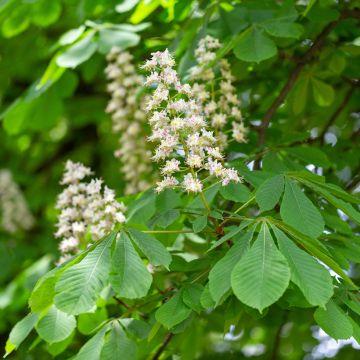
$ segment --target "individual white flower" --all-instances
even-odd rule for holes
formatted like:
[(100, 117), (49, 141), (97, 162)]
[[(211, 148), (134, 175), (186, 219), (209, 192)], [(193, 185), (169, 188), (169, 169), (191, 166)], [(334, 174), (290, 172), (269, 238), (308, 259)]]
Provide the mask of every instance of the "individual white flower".
[(166, 176), (159, 182), (157, 182), (157, 185), (156, 190), (159, 194), (161, 192), (166, 188), (172, 188), (178, 185), (178, 181), (175, 177), (171, 176)]
[(185, 190), (185, 191), (190, 192), (197, 193), (202, 191), (202, 184), (200, 180), (194, 177), (193, 176), (191, 173), (189, 173), (185, 175), (183, 180), (182, 185)]
[(247, 138), (246, 136), (248, 131), (245, 127), (243, 123), (233, 123), (232, 135), (235, 140), (240, 143), (244, 143), (247, 142)]
[(180, 161), (176, 159), (171, 159), (166, 162), (164, 167), (162, 168), (161, 173), (164, 175), (169, 175), (175, 172), (178, 172), (179, 170)]

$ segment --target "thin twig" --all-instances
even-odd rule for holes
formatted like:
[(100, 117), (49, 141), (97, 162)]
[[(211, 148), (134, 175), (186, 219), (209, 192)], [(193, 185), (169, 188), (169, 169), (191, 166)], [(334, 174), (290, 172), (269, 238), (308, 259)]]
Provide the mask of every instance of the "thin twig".
[(323, 145), (325, 140), (324, 137), (328, 130), (334, 123), (337, 118), (344, 109), (350, 100), (355, 90), (356, 86), (357, 85), (353, 84), (352, 85), (347, 92), (343, 100), (329, 119), (319, 136), (321, 145)]
[(281, 323), (280, 324), (275, 335), (273, 346), (271, 354), (269, 358), (269, 360), (277, 360), (278, 358), (279, 346), (280, 348), (281, 333), (283, 329), (283, 328), (287, 321), (288, 313), (289, 312), (285, 311), (284, 312)]
[(164, 339), (161, 345), (157, 351), (152, 358), (152, 360), (156, 360), (160, 358), (161, 355), (166, 348), (169, 343), (174, 335), (173, 333), (168, 333)]
[[(295, 84), (304, 66), (312, 62), (316, 54), (324, 45), (326, 39), (332, 30), (336, 27), (340, 20), (351, 17), (358, 18), (360, 17), (360, 10), (345, 10), (338, 19), (331, 22), (321, 31), (308, 51), (298, 60), (297, 64), (280, 92), (264, 115), (258, 130), (259, 134), (258, 144), (261, 148), (265, 142), (265, 133), (274, 114), (281, 105)], [(256, 165), (257, 169), (259, 165), (259, 160)]]

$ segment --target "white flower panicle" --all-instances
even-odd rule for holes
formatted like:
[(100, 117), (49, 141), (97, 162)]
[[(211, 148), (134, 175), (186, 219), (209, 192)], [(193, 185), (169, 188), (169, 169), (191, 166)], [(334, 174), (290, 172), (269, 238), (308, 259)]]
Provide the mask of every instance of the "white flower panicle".
[(217, 172), (210, 170), (214, 161), (222, 160), (223, 156), (217, 144), (217, 140), (206, 119), (206, 115), (200, 102), (193, 97), (193, 88), (188, 84), (183, 84), (179, 81), (177, 72), (174, 70), (175, 62), (169, 51), (165, 50), (164, 52), (157, 52), (152, 54), (151, 58), (142, 67), (150, 73), (146, 80), (146, 85), (156, 88), (147, 104), (147, 110), (149, 114), (149, 120), (152, 130), (149, 140), (158, 144), (152, 157), (154, 161), (162, 163), (161, 174), (165, 177), (157, 185), (156, 191), (160, 192), (166, 188), (179, 186), (188, 192), (197, 193), (202, 191), (203, 185), (199, 177), (202, 170), (208, 170), (225, 185), (232, 181), (239, 182), (240, 178), (235, 169), (226, 169), (221, 162), (217, 162)]
[(124, 223), (126, 220), (124, 213), (126, 209), (124, 204), (117, 202), (115, 198), (115, 192), (106, 186), (103, 186), (103, 181), (99, 179), (92, 179), (89, 183), (83, 179), (92, 174), (91, 170), (80, 163), (75, 163), (70, 160), (66, 162), (64, 175), (61, 184), (67, 186), (58, 197), (56, 207), (60, 212), (57, 225), (56, 237), (61, 239), (59, 249), (62, 255), (58, 263), (61, 263), (72, 255), (77, 253), (81, 246), (86, 246), (88, 239), (95, 241), (101, 238), (111, 231), (117, 223)]
[(13, 177), (10, 171), (6, 169), (2, 169), (0, 172), (0, 213), (1, 219), (0, 228), (9, 233), (14, 233), (20, 230), (28, 230), (34, 225), (34, 218), (29, 210), (25, 199), (19, 187), (13, 179)]
[(114, 154), (121, 161), (122, 165), (121, 170), (126, 181), (125, 195), (145, 190), (151, 186), (151, 181), (147, 180), (152, 172), (151, 159), (151, 152), (147, 148), (146, 138), (143, 125), (146, 119), (144, 110), (145, 100), (143, 96), (138, 102), (138, 95), (139, 91), (143, 86), (144, 81), (143, 77), (137, 74), (135, 67), (132, 62), (134, 57), (128, 52), (123, 51), (118, 48), (114, 47), (107, 56), (108, 64), (105, 70), (109, 82), (108, 87), (108, 91), (111, 95), (111, 99), (107, 106), (106, 111), (112, 114), (113, 132), (120, 133), (120, 137), (119, 141), (120, 147)]
[[(222, 47), (221, 43), (217, 39), (210, 36), (207, 36), (199, 41), (198, 47), (195, 51), (195, 56), (197, 63), (190, 71), (190, 78), (194, 81), (193, 88), (193, 93), (195, 97), (201, 104), (204, 110), (205, 115), (211, 122), (212, 127), (214, 128), (218, 143), (220, 148), (225, 148), (228, 142), (228, 138), (224, 130), (227, 125), (231, 123), (232, 129), (232, 136), (234, 140), (240, 143), (246, 142), (247, 129), (244, 127), (241, 111), (239, 107), (241, 105), (233, 84), (234, 79), (229, 62), (225, 59), (220, 60), (218, 66), (212, 66), (210, 65), (216, 57), (216, 50)], [(218, 67), (219, 74), (216, 77), (215, 70)]]

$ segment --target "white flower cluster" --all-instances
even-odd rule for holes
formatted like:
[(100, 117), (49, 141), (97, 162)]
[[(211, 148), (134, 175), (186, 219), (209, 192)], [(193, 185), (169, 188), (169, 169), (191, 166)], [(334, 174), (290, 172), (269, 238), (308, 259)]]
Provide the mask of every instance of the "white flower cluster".
[(135, 67), (132, 62), (134, 57), (128, 52), (123, 51), (114, 46), (106, 57), (109, 63), (105, 70), (109, 83), (107, 89), (111, 95), (111, 99), (107, 106), (106, 111), (112, 114), (113, 132), (121, 134), (119, 140), (120, 148), (115, 152), (115, 156), (122, 162), (121, 170), (126, 181), (125, 193), (130, 194), (145, 190), (151, 186), (151, 175), (152, 170), (151, 161), (151, 153), (147, 148), (146, 137), (143, 124), (146, 119), (144, 108), (145, 103), (143, 96), (139, 102), (138, 97), (139, 89), (143, 87), (144, 78), (137, 74)]
[[(208, 170), (210, 174), (220, 179), (223, 185), (227, 185), (231, 181), (239, 182), (240, 178), (236, 170), (225, 168), (222, 163), (223, 157), (218, 146), (216, 146), (216, 139), (207, 122), (201, 105), (193, 96), (193, 90), (189, 84), (181, 84), (176, 71), (174, 70), (175, 62), (169, 51), (165, 50), (164, 52), (157, 52), (152, 54), (151, 59), (144, 64), (143, 68), (151, 73), (146, 80), (146, 85), (156, 87), (147, 105), (152, 133), (148, 140), (159, 143), (152, 160), (159, 162), (164, 162), (161, 172), (164, 177), (162, 181), (157, 183), (157, 191), (159, 192), (168, 187), (174, 187), (179, 185), (187, 191), (196, 193), (202, 191), (203, 185), (198, 177), (199, 171)], [(175, 174), (183, 171), (184, 175), (180, 185)]]
[(1, 222), (0, 226), (5, 232), (14, 233), (19, 230), (29, 230), (33, 225), (34, 221), (33, 217), (28, 208), (27, 204), (19, 187), (13, 179), (11, 172), (6, 169), (0, 170), (0, 206)]
[(71, 255), (77, 253), (80, 247), (87, 245), (87, 239), (94, 240), (100, 239), (112, 230), (116, 223), (124, 223), (126, 220), (124, 213), (126, 209), (124, 205), (116, 201), (114, 191), (103, 185), (103, 181), (99, 179), (93, 179), (89, 182), (84, 181), (84, 178), (92, 174), (91, 170), (80, 163), (75, 163), (69, 160), (65, 166), (65, 171), (61, 184), (66, 186), (62, 193), (58, 196), (56, 208), (60, 210), (55, 236), (62, 239), (59, 245), (59, 249), (62, 255), (59, 263), (66, 261)]
[(197, 63), (190, 71), (190, 78), (194, 81), (193, 88), (194, 97), (201, 103), (207, 118), (211, 119), (211, 124), (215, 130), (216, 138), (221, 149), (225, 148), (228, 142), (228, 137), (224, 131), (227, 124), (231, 123), (232, 127), (232, 136), (237, 142), (241, 143), (246, 142), (247, 129), (244, 126), (241, 112), (239, 108), (240, 104), (240, 100), (236, 94), (233, 84), (234, 79), (229, 62), (225, 59), (221, 59), (218, 66), (219, 74), (217, 78), (214, 70), (215, 66), (210, 65), (216, 57), (216, 50), (222, 46), (219, 40), (208, 35), (199, 41), (198, 47), (195, 51), (195, 56)]

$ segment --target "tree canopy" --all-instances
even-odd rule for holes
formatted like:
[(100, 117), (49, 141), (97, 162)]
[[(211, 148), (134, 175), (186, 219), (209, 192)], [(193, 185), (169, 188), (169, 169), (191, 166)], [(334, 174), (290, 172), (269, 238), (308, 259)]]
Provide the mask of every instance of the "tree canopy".
[(141, 359), (317, 359), (322, 358), (357, 359), (360, 340), (360, 138), (359, 93), (360, 53), (360, 1), (307, 0), (261, 1), (145, 0), (0, 0), (1, 77), (0, 172), (0, 335), (4, 355), (12, 359)]

